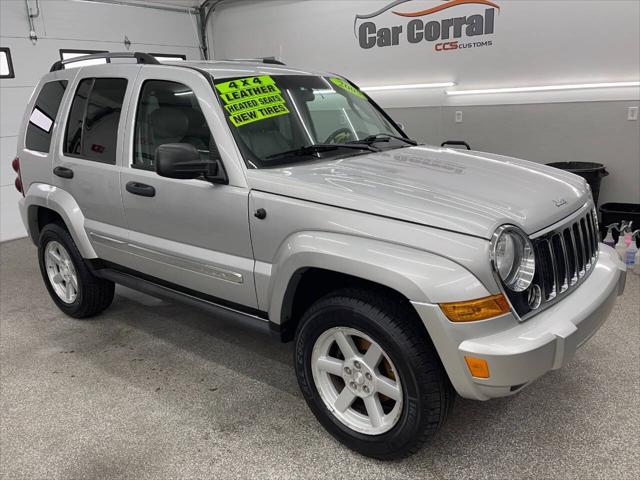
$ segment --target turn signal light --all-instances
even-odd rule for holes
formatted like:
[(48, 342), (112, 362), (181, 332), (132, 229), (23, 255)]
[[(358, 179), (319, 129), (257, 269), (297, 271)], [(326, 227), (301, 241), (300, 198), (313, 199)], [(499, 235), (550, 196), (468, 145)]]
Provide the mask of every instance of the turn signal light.
[(472, 376), (478, 378), (489, 378), (490, 376), (488, 365), (487, 361), (483, 359), (467, 356), (465, 356), (465, 361)]
[(507, 299), (501, 294), (496, 295), (475, 300), (440, 304), (441, 309), (447, 318), (453, 322), (467, 322), (483, 320), (502, 315), (509, 312), (510, 308)]

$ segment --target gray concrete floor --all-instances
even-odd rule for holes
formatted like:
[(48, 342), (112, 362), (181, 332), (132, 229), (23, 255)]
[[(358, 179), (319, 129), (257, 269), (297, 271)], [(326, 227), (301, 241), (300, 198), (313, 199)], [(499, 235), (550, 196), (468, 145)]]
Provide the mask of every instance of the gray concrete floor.
[(260, 334), (242, 328), (229, 321), (119, 288), (113, 307), (96, 319), (78, 322), (61, 314), (50, 300), (39, 275), (34, 246), (27, 239), (0, 244), (0, 477), (8, 479), (33, 478), (42, 479), (279, 478), (345, 478), (382, 479), (537, 478), (616, 479), (640, 477), (639, 346), (640, 280), (630, 274), (626, 292), (607, 323), (566, 368), (547, 375), (515, 397), (483, 403), (459, 399), (448, 422), (429, 446), (406, 461), (387, 463), (370, 460), (345, 449), (326, 434), (308, 410), (298, 390), (293, 371), (291, 345), (281, 345)]

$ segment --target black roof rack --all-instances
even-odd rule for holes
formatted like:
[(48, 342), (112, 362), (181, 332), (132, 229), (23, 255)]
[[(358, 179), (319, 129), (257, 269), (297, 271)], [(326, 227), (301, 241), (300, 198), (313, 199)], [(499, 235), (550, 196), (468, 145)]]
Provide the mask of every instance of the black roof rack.
[(271, 55), (271, 57), (256, 58), (238, 59), (230, 59), (226, 60), (228, 61), (254, 62), (268, 64), (281, 65), (286, 66), (286, 64), (275, 57)]
[(49, 72), (59, 71), (64, 69), (65, 65), (76, 62), (97, 59), (106, 59), (106, 63), (110, 63), (110, 59), (119, 58), (135, 58), (138, 64), (161, 64), (155, 57), (147, 53), (137, 52), (112, 52), (110, 53), (101, 53), (81, 56), (65, 60), (61, 60), (54, 63)]

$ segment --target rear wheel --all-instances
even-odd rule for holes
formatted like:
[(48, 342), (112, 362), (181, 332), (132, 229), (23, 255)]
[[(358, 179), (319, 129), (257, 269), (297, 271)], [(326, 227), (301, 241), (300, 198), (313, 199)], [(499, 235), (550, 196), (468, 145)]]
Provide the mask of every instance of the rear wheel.
[(77, 318), (87, 318), (98, 314), (110, 305), (114, 296), (114, 283), (94, 276), (90, 271), (67, 230), (58, 224), (48, 224), (42, 229), (39, 240), (38, 256), (41, 273), (49, 294), (60, 310), (70, 316)]
[(333, 436), (349, 447), (365, 455), (381, 459), (393, 459), (405, 457), (417, 451), (437, 430), (442, 423), (455, 395), (431, 343), (423, 328), (416, 322), (415, 313), (410, 310), (410, 305), (367, 292), (349, 290), (335, 293), (316, 302), (303, 316), (296, 337), (295, 359), (297, 376), (306, 401), (318, 419)]

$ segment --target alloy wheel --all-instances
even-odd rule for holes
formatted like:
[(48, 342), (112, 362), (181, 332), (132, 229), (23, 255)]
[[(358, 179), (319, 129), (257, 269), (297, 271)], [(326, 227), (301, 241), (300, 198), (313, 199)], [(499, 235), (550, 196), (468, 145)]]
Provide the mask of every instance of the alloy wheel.
[(65, 303), (70, 304), (76, 300), (78, 293), (78, 279), (76, 271), (68, 251), (57, 241), (50, 241), (46, 246), (44, 254), (44, 261), (48, 278), (57, 296)]
[(311, 362), (314, 383), (322, 399), (327, 407), (338, 420), (351, 429), (364, 434), (379, 435), (389, 431), (397, 422), (402, 411), (403, 393), (398, 373), (391, 360), (378, 343), (362, 332), (348, 327), (333, 327), (319, 336), (314, 345)]

